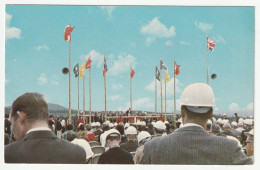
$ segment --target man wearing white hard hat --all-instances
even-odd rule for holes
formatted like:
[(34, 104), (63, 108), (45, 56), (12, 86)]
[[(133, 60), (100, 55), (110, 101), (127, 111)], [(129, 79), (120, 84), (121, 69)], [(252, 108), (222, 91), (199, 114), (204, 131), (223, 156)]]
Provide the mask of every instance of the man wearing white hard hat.
[(252, 127), (253, 123), (251, 119), (245, 119), (244, 122), (245, 127), (246, 126), (245, 130), (243, 130), (241, 135), (242, 139), (242, 143), (244, 147), (246, 145), (246, 141), (247, 137), (245, 134), (247, 132), (251, 131), (252, 129)]
[(134, 159), (135, 164), (139, 164), (140, 161), (143, 155), (144, 145), (147, 142), (151, 140), (151, 136), (148, 132), (144, 131), (143, 131), (139, 133), (137, 137), (139, 147), (137, 148), (136, 153)]
[(96, 124), (97, 123), (93, 122), (91, 124), (91, 132), (93, 132), (93, 134), (96, 130)]
[(134, 164), (133, 158), (131, 154), (128, 152), (120, 148), (121, 135), (120, 134), (118, 130), (114, 129), (110, 129), (109, 131), (105, 132), (105, 138), (107, 143), (109, 147), (109, 150), (102, 154), (99, 159), (98, 162), (98, 164)]
[(101, 125), (100, 122), (96, 122), (95, 126), (96, 124), (95, 129), (96, 127), (96, 130), (94, 133), (96, 137), (97, 135), (99, 139), (99, 137), (102, 133), (102, 130), (100, 128)]
[(120, 144), (120, 147), (125, 150), (129, 152), (135, 152), (138, 147), (138, 145), (136, 139), (137, 133), (137, 129), (135, 127), (131, 126), (127, 128), (126, 133), (125, 131), (128, 140), (127, 142)]
[(206, 132), (205, 130), (208, 119), (211, 119), (213, 114), (213, 107), (215, 104), (215, 99), (213, 91), (209, 85), (201, 83), (195, 83), (197, 84), (192, 84), (185, 88), (180, 99), (182, 121), (184, 125), (180, 129), (175, 130), (173, 134), (153, 139), (145, 144), (144, 149), (144, 155), (140, 162), (144, 164), (192, 164), (201, 165), (209, 164), (213, 165), (228, 164), (251, 164), (252, 160), (245, 155), (235, 141), (222, 137), (215, 136)]
[(246, 146), (246, 152), (249, 157), (253, 158), (254, 148), (254, 129), (250, 130), (249, 132), (245, 132), (246, 137), (247, 135)]
[(166, 130), (166, 126), (163, 122), (159, 120), (160, 121), (157, 121), (154, 125), (154, 129), (153, 127), (154, 134), (155, 136), (153, 138), (161, 137)]

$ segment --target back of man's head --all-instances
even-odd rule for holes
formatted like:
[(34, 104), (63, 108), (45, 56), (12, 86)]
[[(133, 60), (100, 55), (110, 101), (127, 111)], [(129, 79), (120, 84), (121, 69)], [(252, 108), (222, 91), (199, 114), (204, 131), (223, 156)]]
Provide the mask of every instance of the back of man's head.
[(23, 112), (26, 114), (26, 118), (28, 122), (32, 122), (38, 120), (43, 120), (47, 122), (49, 116), (48, 113), (48, 106), (46, 101), (45, 100), (43, 95), (39, 93), (25, 93), (17, 98), (13, 103), (12, 106), (11, 115), (13, 118), (17, 118), (18, 117), (17, 112)]

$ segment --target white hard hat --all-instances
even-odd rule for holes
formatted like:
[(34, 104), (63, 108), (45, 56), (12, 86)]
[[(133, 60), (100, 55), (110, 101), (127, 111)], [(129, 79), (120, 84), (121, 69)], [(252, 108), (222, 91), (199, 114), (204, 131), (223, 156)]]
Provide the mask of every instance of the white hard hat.
[(220, 118), (218, 118), (217, 121), (217, 123), (222, 124), (224, 124), (222, 119)]
[(114, 126), (116, 127), (118, 125), (115, 121)]
[(244, 132), (246, 136), (251, 136), (249, 135), (254, 136), (254, 129), (253, 129), (248, 132)]
[(212, 117), (212, 121), (215, 122), (216, 122), (216, 118), (214, 117)]
[(225, 116), (226, 116), (226, 113), (222, 114)]
[(155, 128), (160, 131), (164, 131), (166, 128), (165, 124), (161, 121), (157, 121), (154, 125)]
[(226, 119), (221, 120), (223, 121), (223, 124), (228, 123), (230, 122), (228, 121), (230, 120)]
[(130, 127), (129, 123), (126, 123), (124, 126), (124, 128), (126, 128)]
[(138, 121), (137, 120), (136, 125), (141, 125), (141, 123), (142, 122)]
[(137, 137), (138, 143), (144, 139), (151, 137), (151, 135), (146, 131), (141, 131), (138, 135)]
[(223, 128), (231, 129), (231, 126), (229, 122), (226, 122), (223, 126)]
[(238, 125), (237, 122), (234, 121), (230, 124), (233, 126), (237, 126)]
[(165, 121), (164, 124), (169, 124), (169, 122), (167, 121)]
[(179, 121), (178, 122), (182, 123), (182, 118), (181, 118), (177, 120)]
[(105, 139), (107, 140), (108, 136), (114, 136), (110, 134), (115, 134), (115, 136), (117, 136), (121, 137), (121, 136), (118, 130), (114, 129), (109, 129), (111, 130), (106, 131), (104, 135), (105, 135)]
[(192, 84), (185, 88), (180, 99), (180, 105), (191, 106), (211, 107), (215, 106), (215, 99), (214, 94), (212, 89), (209, 85), (202, 83), (194, 83), (196, 84)]
[(151, 122), (151, 123), (154, 127), (155, 122)]
[(252, 126), (250, 125), (253, 125), (253, 122), (249, 119), (245, 119), (244, 122), (244, 124)]
[(244, 126), (243, 125), (242, 121), (241, 123), (240, 121), (237, 125), (240, 127)]
[(209, 118), (207, 124), (212, 124), (212, 122)]
[(110, 121), (108, 120), (103, 123), (104, 124), (109, 125)]
[(92, 121), (91, 126), (96, 126), (96, 124), (97, 123), (93, 122)]
[(137, 133), (137, 131), (135, 127), (131, 126), (127, 128), (126, 131), (126, 135), (136, 135)]
[(112, 128), (114, 127), (114, 124), (113, 123), (109, 123), (109, 127)]
[(142, 121), (141, 124), (142, 126), (146, 126), (146, 122), (144, 121)]
[(96, 126), (101, 126), (100, 122), (96, 122)]
[(244, 120), (243, 118), (239, 118), (239, 122), (242, 122), (243, 124)]

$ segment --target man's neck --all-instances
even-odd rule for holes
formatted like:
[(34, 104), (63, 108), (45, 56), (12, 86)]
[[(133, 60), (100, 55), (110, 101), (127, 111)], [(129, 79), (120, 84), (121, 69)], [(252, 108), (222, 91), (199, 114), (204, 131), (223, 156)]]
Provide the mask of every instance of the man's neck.
[(206, 123), (208, 122), (203, 122), (192, 120), (186, 120), (184, 123), (184, 124), (191, 123), (197, 124), (201, 126), (205, 129), (206, 129)]
[(27, 132), (32, 129), (35, 128), (41, 127), (48, 128), (49, 127), (46, 121), (36, 121), (32, 123), (27, 126), (26, 131)]

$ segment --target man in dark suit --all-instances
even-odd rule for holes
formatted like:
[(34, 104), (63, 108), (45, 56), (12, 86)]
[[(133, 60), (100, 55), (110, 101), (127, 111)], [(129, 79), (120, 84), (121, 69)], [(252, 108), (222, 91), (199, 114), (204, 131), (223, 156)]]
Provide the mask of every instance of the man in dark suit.
[(86, 154), (83, 148), (76, 145), (70, 143), (64, 140), (58, 139), (56, 135), (49, 129), (48, 124), (48, 106), (42, 94), (36, 93), (25, 93), (14, 101), (12, 105), (11, 116), (11, 120), (13, 132), (16, 142), (10, 144), (5, 146), (5, 162), (8, 163), (74, 163), (85, 163), (86, 159)]
[(213, 165), (228, 164), (252, 164), (252, 159), (247, 157), (241, 150), (236, 141), (223, 137), (215, 136), (205, 131), (207, 121), (212, 118), (213, 108), (212, 108), (215, 104), (214, 93), (209, 85), (201, 83), (197, 83), (189, 86), (184, 90), (180, 99), (182, 119), (184, 126), (176, 130), (172, 134), (153, 139), (145, 144), (144, 149), (144, 155), (139, 163), (144, 164), (209, 164)]
[(135, 152), (139, 146), (138, 145), (137, 140), (136, 142), (137, 133), (137, 129), (135, 127), (131, 126), (127, 128), (126, 133), (128, 141), (124, 143), (120, 144), (120, 148), (121, 148), (129, 152)]

